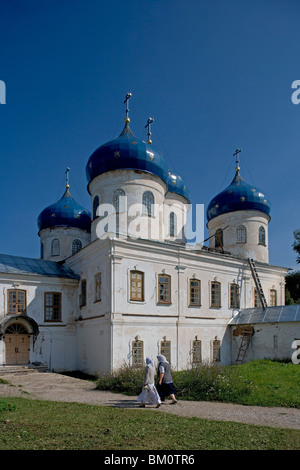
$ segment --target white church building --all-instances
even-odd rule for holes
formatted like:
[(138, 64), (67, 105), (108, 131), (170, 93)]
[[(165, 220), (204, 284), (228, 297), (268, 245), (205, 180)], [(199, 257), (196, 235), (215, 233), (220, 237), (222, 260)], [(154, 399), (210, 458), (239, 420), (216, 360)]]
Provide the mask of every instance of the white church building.
[(46, 207), (37, 218), (41, 248), (40, 260), (0, 254), (0, 364), (4, 367), (17, 364), (45, 365), (53, 371), (79, 370), (95, 375), (101, 371), (111, 371), (126, 363), (134, 367), (142, 367), (147, 356), (155, 357), (160, 353), (166, 356), (174, 369), (180, 370), (202, 363), (217, 363), (225, 365), (257, 358), (283, 358), (292, 356), (291, 344), (299, 335), (300, 313), (297, 306), (282, 307), (285, 302), (285, 279), (288, 269), (269, 264), (268, 232), (270, 217), (270, 201), (260, 189), (245, 182), (240, 173), (238, 155), (233, 181), (207, 205), (206, 215), (209, 238), (208, 247), (203, 243), (189, 244), (186, 240), (187, 213), (192, 207), (187, 186), (183, 178), (169, 168), (162, 154), (151, 144), (150, 118), (148, 124), (148, 141), (144, 142), (133, 135), (129, 125), (127, 94), (125, 126), (119, 137), (100, 146), (88, 159), (86, 169), (91, 206), (91, 212), (76, 202), (71, 195), (68, 177), (65, 192), (59, 201)]

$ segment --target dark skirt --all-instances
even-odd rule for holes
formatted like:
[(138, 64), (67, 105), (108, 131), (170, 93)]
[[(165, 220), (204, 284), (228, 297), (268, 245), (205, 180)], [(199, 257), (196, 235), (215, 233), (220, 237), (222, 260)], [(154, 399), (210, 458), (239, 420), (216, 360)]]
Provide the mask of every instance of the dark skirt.
[(164, 401), (166, 396), (168, 396), (172, 394), (175, 394), (176, 392), (173, 382), (171, 383), (162, 383), (161, 385), (157, 385), (157, 390), (159, 394), (162, 401)]

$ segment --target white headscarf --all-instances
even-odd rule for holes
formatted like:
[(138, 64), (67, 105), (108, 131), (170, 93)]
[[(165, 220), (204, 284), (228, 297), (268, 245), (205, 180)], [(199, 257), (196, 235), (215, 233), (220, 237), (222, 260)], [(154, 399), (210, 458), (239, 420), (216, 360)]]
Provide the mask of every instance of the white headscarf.
[(157, 358), (159, 362), (168, 362), (165, 357), (166, 356), (160, 355), (158, 355)]
[(148, 357), (146, 359), (146, 364), (149, 365), (153, 366), (154, 368), (154, 364), (152, 359)]

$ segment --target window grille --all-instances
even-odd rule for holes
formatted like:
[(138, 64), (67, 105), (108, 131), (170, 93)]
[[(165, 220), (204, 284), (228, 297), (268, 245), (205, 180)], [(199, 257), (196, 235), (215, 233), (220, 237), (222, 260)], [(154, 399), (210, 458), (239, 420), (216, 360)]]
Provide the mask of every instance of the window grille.
[(72, 246), (72, 255), (76, 254), (78, 252), (82, 249), (82, 243), (79, 239), (75, 239), (74, 241), (73, 239)]
[(143, 349), (143, 341), (137, 340), (136, 340), (132, 342), (132, 367), (142, 367), (143, 365), (143, 358), (144, 354)]
[(230, 308), (239, 308), (239, 286), (236, 284), (231, 284), (230, 287)]
[(168, 275), (162, 274), (158, 276), (158, 299), (159, 303), (171, 303), (171, 277)]
[(201, 285), (200, 280), (195, 279), (191, 279), (190, 282), (190, 305), (193, 306), (200, 306), (201, 304), (200, 287)]
[(45, 321), (60, 321), (61, 319), (61, 293), (47, 292), (45, 294), (44, 304), (45, 306)]
[(143, 213), (144, 215), (148, 215), (150, 217), (154, 215), (153, 207), (154, 203), (154, 197), (151, 191), (146, 191), (145, 193), (144, 191), (142, 203), (143, 205)]
[(216, 339), (214, 340), (213, 341), (213, 362), (220, 362), (221, 358), (220, 352), (221, 350), (221, 341)]
[(139, 271), (130, 271), (130, 300), (133, 301), (143, 301), (144, 299), (144, 273)]
[(8, 313), (11, 314), (24, 314), (26, 310), (26, 291), (17, 289), (15, 290), (8, 290)]
[(162, 342), (161, 340), (160, 354), (164, 356), (170, 364), (171, 362), (171, 341), (163, 340)]
[(247, 230), (245, 226), (243, 225), (241, 225), (237, 227), (237, 243), (242, 243), (242, 244), (247, 242)]
[(195, 340), (193, 341), (192, 354), (192, 363), (194, 364), (198, 364), (202, 362), (202, 357), (201, 344), (201, 340)]
[(211, 306), (214, 307), (221, 307), (221, 284), (218, 282), (212, 282), (211, 285)]
[(125, 199), (125, 192), (121, 189), (119, 189), (115, 191), (113, 195), (113, 203), (116, 213), (124, 212), (125, 210), (124, 197)]
[(265, 247), (266, 243), (266, 239), (265, 228), (261, 226), (259, 229), (259, 243), (260, 245), (264, 245)]
[(277, 290), (273, 289), (271, 289), (270, 292), (270, 307), (278, 306), (277, 305)]

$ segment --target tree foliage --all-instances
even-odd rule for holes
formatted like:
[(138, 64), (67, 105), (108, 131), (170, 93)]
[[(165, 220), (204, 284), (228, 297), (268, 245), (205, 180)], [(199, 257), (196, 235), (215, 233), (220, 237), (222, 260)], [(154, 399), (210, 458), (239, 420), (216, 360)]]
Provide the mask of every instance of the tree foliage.
[[(286, 305), (295, 304), (300, 304), (300, 271), (289, 273), (286, 277), (285, 302)], [(300, 229), (298, 229), (293, 232), (294, 238), (294, 242), (292, 246), (294, 250), (298, 254), (296, 262), (300, 264)]]
[(293, 232), (295, 240), (292, 246), (293, 246), (293, 248), (296, 252), (298, 254), (297, 259), (297, 263), (300, 263), (300, 229), (298, 229)]
[(293, 304), (300, 304), (300, 271), (296, 272), (290, 273), (286, 276), (286, 305)]

